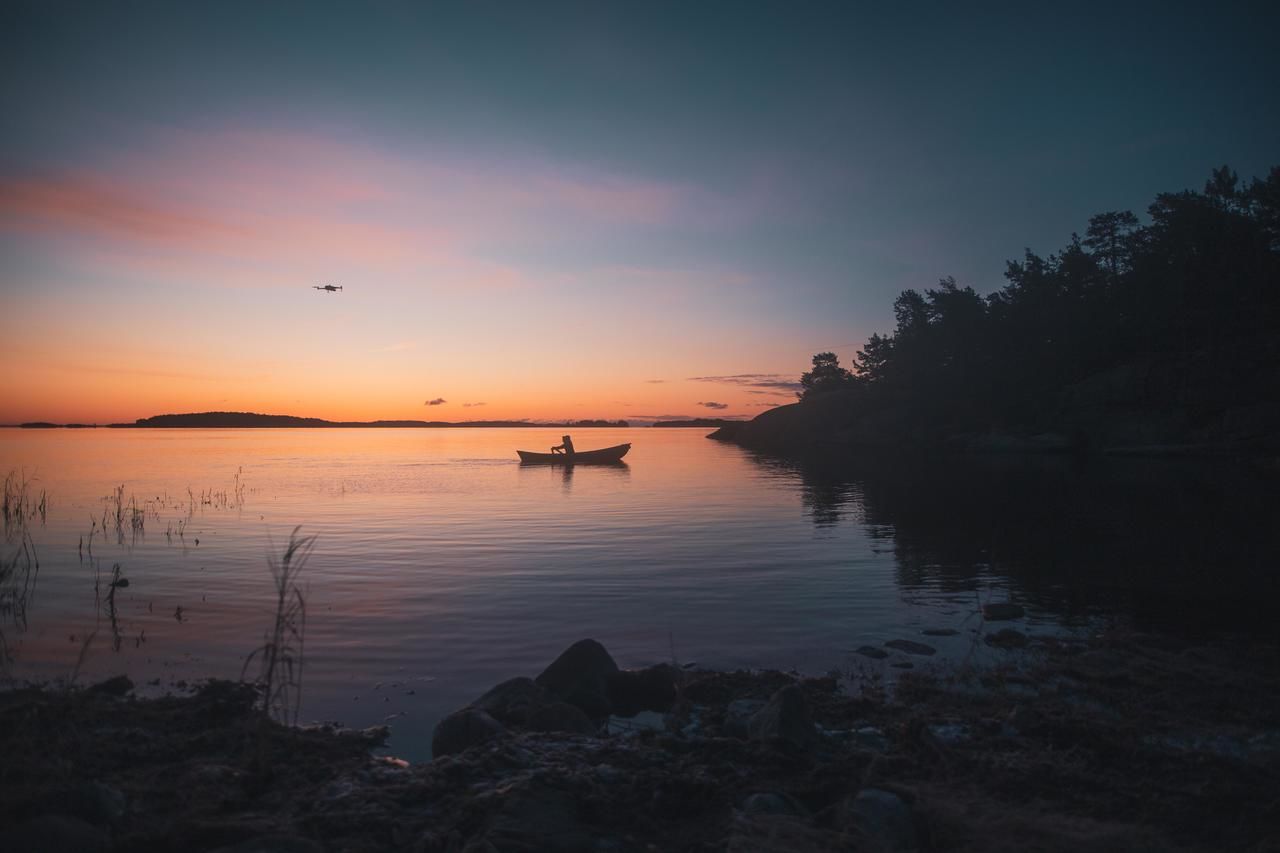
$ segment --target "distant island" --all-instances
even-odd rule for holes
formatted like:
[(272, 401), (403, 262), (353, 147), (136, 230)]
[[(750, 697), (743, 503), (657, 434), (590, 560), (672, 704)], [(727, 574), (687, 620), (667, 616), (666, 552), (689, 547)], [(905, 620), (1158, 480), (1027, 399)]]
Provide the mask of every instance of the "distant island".
[(686, 427), (719, 428), (734, 424), (744, 423), (744, 421), (733, 419), (711, 418), (697, 418), (693, 419), (658, 421), (652, 424), (653, 427), (668, 427), (675, 428)]
[[(120, 429), (143, 428), (418, 428), (549, 427), (561, 428), (630, 427), (629, 421), (595, 419), (559, 422), (534, 422), (526, 420), (484, 420), (457, 422), (409, 420), (333, 421), (315, 418), (242, 412), (201, 412), (181, 414), (165, 414), (139, 419), (132, 423), (107, 423), (106, 428)], [(46, 422), (27, 422), (19, 425), (26, 429), (70, 428), (84, 428), (83, 424), (57, 424)]]

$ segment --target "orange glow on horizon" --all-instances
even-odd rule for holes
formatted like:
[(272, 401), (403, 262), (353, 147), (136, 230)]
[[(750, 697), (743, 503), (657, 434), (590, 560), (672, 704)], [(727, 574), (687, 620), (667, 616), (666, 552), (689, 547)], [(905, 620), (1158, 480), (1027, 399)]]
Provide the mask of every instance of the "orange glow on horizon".
[[(162, 134), (134, 151), (101, 157), (62, 174), (0, 175), (0, 241), (8, 248), (0, 307), (13, 324), (3, 346), (6, 369), (0, 379), (0, 424), (33, 421), (111, 423), (168, 413), (242, 411), (347, 420), (529, 420), (745, 417), (794, 398), (789, 388), (688, 379), (761, 370), (793, 382), (811, 347), (776, 334), (762, 340), (756, 298), (765, 284), (743, 269), (643, 265), (593, 257), (594, 246), (684, 230), (729, 228), (744, 215), (738, 203), (686, 187), (576, 171), (550, 161), (487, 162), (454, 153), (414, 158), (302, 135), (231, 131), (206, 135)], [(345, 285), (336, 295), (311, 289), (322, 282)]]

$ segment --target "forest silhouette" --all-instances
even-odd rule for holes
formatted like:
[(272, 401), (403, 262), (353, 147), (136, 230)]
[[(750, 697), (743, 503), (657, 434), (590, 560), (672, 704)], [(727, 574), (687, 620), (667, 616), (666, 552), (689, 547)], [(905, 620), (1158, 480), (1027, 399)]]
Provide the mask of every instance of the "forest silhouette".
[[(1071, 429), (1090, 430), (1081, 409), (1176, 413), (1146, 432), (1163, 441), (1211, 427), (1256, 438), (1280, 422), (1274, 391), (1280, 383), (1280, 166), (1245, 186), (1228, 166), (1214, 169), (1202, 192), (1162, 193), (1149, 207), (1145, 226), (1131, 211), (1110, 211), (1091, 217), (1083, 238), (1076, 233), (1062, 250), (1043, 258), (1028, 249), (1020, 260), (1008, 261), (1005, 287), (985, 297), (947, 276), (934, 289), (905, 291), (893, 302), (897, 327), (889, 334), (872, 334), (846, 370), (833, 352), (818, 353), (802, 379), (802, 401), (845, 390), (863, 412), (889, 409), (916, 424), (931, 424), (931, 431)], [(1229, 411), (1233, 426), (1221, 423)]]

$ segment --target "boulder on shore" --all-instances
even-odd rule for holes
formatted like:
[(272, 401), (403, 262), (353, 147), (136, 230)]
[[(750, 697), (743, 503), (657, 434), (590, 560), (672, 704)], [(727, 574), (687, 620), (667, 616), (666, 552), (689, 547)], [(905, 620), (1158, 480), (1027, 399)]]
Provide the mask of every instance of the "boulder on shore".
[(911, 809), (897, 794), (882, 789), (866, 788), (859, 792), (850, 803), (849, 809), (854, 819), (854, 823), (867, 841), (874, 845), (872, 849), (888, 851), (908, 851), (916, 848), (917, 840)]
[(509, 730), (516, 731), (597, 734), (604, 719), (612, 715), (631, 717), (643, 711), (663, 713), (671, 709), (684, 673), (667, 663), (633, 671), (620, 670), (605, 648), (595, 640), (585, 639), (572, 644), (535, 679), (516, 677), (499, 683), (470, 704), (441, 720), (432, 737), (433, 754), (438, 757), (460, 752)]
[(577, 706), (564, 702), (556, 701), (547, 704), (533, 711), (525, 722), (525, 726), (529, 731), (546, 732), (576, 733), (589, 735), (598, 733), (599, 727)]
[(799, 746), (807, 746), (816, 740), (818, 736), (802, 691), (799, 687), (793, 684), (784, 687), (775, 692), (766, 705), (748, 719), (747, 730), (751, 740), (761, 740), (780, 739)]
[(500, 683), (488, 691), (473, 703), (473, 707), (484, 711), (504, 725), (524, 725), (532, 714), (553, 700), (551, 696), (531, 679), (526, 677), (516, 677)]
[(619, 670), (607, 678), (608, 693), (615, 715), (627, 717), (632, 716), (642, 711), (667, 712), (676, 700), (682, 673), (678, 668), (669, 664), (658, 664), (641, 670)]
[(504, 726), (483, 710), (469, 706), (453, 713), (441, 720), (435, 728), (432, 738), (432, 755), (438, 757), (462, 752), (470, 747), (484, 742), (502, 734), (505, 730)]
[(558, 657), (535, 679), (535, 683), (556, 697), (577, 706), (593, 719), (602, 719), (612, 713), (612, 704), (609, 697), (609, 681), (619, 670), (615, 662), (601, 643), (592, 639), (584, 639), (574, 643)]

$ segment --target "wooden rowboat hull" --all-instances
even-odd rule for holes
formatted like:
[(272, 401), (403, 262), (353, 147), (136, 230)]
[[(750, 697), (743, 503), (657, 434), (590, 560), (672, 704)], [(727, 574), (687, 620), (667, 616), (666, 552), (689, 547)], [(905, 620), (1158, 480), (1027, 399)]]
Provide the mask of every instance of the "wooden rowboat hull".
[(541, 453), (519, 450), (517, 452), (523, 464), (544, 464), (565, 465), (588, 464), (607, 464), (620, 462), (630, 449), (631, 444), (623, 444), (612, 447), (587, 451), (580, 451), (571, 455), (563, 454)]

